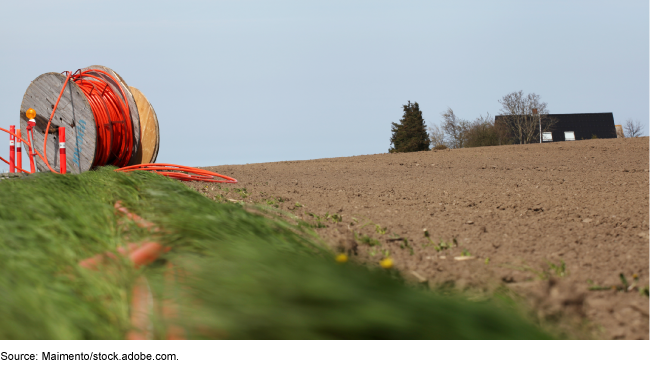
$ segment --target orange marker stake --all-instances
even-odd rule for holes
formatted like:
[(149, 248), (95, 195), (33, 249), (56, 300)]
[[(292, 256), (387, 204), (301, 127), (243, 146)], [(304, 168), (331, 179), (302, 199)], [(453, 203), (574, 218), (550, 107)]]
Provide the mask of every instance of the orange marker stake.
[(60, 173), (62, 174), (66, 174), (66, 156), (65, 135), (65, 128), (63, 127), (59, 127), (59, 141), (60, 163)]
[[(16, 145), (16, 154), (17, 152), (16, 161), (16, 166), (19, 170), (19, 171), (23, 170), (22, 159), (22, 141), (18, 138)], [(16, 133), (18, 137), (22, 138), (21, 131), (22, 130), (18, 129), (17, 128)]]
[[(35, 153), (36, 152), (32, 150), (33, 140), (34, 140), (33, 135), (33, 129), (35, 125), (35, 120), (31, 118), (28, 122), (27, 130), (27, 140), (29, 143), (28, 149), (29, 148), (28, 153), (30, 161), (30, 170), (31, 174), (36, 172), (34, 159)], [(34, 114), (35, 116), (35, 111)]]
[[(9, 172), (14, 174), (15, 170), (15, 138), (13, 134), (10, 134), (10, 151), (9, 168)], [(10, 127), (10, 131), (11, 133), (15, 133), (15, 125), (11, 125)]]

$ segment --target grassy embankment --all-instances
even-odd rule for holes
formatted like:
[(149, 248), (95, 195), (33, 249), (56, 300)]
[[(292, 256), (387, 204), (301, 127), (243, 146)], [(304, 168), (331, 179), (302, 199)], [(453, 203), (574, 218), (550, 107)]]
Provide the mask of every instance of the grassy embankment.
[[(138, 172), (127, 175), (103, 168), (79, 175), (39, 174), (25, 178), (0, 180), (0, 339), (122, 339), (130, 329), (129, 308), (131, 289), (138, 275), (146, 275), (156, 297), (163, 296), (178, 303), (179, 314), (175, 321), (185, 329), (188, 338), (273, 339), (496, 339), (550, 338), (547, 334), (514, 314), (499, 308), (489, 301), (480, 303), (406, 286), (393, 272), (350, 264), (338, 264), (306, 224), (289, 218), (269, 218), (269, 214), (253, 214), (237, 204), (216, 203), (187, 188), (180, 183), (154, 174)], [(162, 258), (144, 269), (136, 269), (126, 260), (116, 261), (98, 272), (80, 268), (79, 261), (105, 251), (115, 252), (118, 246), (151, 238), (173, 249)], [(115, 215), (114, 203), (120, 199), (128, 209), (161, 227), (166, 232), (160, 236)], [(181, 284), (170, 290), (163, 285), (164, 261), (172, 263), (185, 274)], [(154, 315), (155, 337), (163, 338), (168, 319)]]

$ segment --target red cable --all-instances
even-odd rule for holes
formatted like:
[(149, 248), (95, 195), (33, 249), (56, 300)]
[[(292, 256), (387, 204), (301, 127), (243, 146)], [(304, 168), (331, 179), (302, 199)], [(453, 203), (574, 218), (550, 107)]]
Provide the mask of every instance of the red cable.
[[(136, 170), (156, 172), (161, 175), (176, 179), (183, 181), (195, 181), (221, 183), (237, 183), (237, 179), (201, 169), (179, 165), (159, 163), (155, 163), (153, 164), (143, 164), (124, 167), (116, 170), (119, 172), (128, 172)], [(215, 180), (215, 176), (223, 179), (225, 180)]]
[[(74, 82), (81, 88), (88, 100), (95, 118), (98, 134), (97, 150), (92, 166), (114, 165), (120, 167), (126, 166), (132, 156), (133, 134), (132, 122), (126, 94), (117, 80), (105, 71), (93, 69), (71, 75)], [(112, 85), (117, 85), (116, 91)]]

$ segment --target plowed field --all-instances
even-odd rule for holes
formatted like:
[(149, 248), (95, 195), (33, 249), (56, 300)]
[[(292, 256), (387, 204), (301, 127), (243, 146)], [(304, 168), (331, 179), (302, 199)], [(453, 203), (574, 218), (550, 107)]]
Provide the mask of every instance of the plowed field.
[(525, 298), (542, 318), (562, 318), (573, 323), (590, 323), (590, 332), (595, 338), (648, 339), (648, 297), (638, 290), (648, 286), (649, 264), (648, 137), (638, 138), (563, 142), (540, 145), (518, 145), (409, 153), (369, 155), (315, 160), (220, 166), (207, 168), (239, 179), (238, 185), (218, 186), (193, 183), (187, 183), (211, 198), (274, 205), (319, 226), (317, 232), (337, 250), (350, 252), (355, 260), (374, 264), (389, 255), (405, 276), (433, 287), (454, 287), (460, 290), (486, 290), (503, 285)]

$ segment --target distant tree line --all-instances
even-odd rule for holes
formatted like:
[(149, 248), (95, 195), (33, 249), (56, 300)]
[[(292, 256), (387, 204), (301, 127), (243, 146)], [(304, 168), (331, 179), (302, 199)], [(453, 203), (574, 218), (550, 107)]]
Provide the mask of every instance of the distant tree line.
[[(540, 141), (540, 133), (551, 131), (557, 120), (549, 116), (547, 103), (541, 101), (541, 97), (534, 93), (525, 94), (520, 90), (506, 95), (498, 101), (501, 105), (501, 114), (497, 121), (488, 113), (480, 116), (471, 121), (457, 117), (452, 108), (448, 108), (441, 114), (442, 118), (440, 125), (434, 124), (427, 128), (417, 101), (403, 106), (404, 114), (399, 123), (392, 123), (392, 132), (390, 152), (405, 152), (426, 151), (431, 148), (435, 149), (458, 148), (534, 143)], [(624, 127), (627, 138), (641, 136), (642, 124), (638, 121), (628, 119)]]
[(441, 126), (433, 125), (428, 128), (433, 149), (477, 147), (508, 144), (507, 131), (504, 125), (495, 124), (494, 118), (488, 113), (484, 116), (482, 115), (472, 121), (457, 117), (452, 108), (448, 108), (442, 115), (442, 121)]
[(532, 143), (539, 140), (539, 127), (541, 122), (542, 132), (549, 131), (556, 121), (548, 116), (547, 104), (541, 101), (539, 95), (533, 93), (526, 95), (521, 90), (506, 95), (498, 101), (501, 105), (501, 117), (498, 122), (488, 112), (485, 116), (481, 115), (472, 121), (457, 117), (452, 108), (448, 108), (445, 112), (441, 113), (442, 118), (441, 125), (433, 125), (428, 128), (433, 148), (447, 147), (452, 148), (459, 148)]

